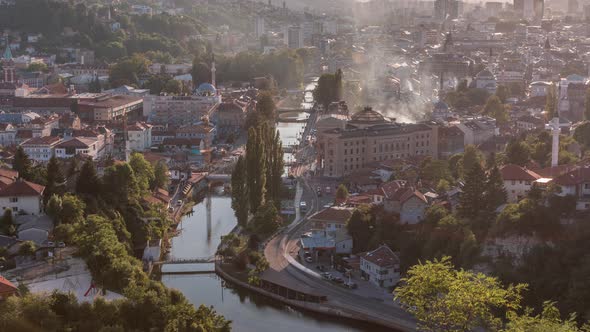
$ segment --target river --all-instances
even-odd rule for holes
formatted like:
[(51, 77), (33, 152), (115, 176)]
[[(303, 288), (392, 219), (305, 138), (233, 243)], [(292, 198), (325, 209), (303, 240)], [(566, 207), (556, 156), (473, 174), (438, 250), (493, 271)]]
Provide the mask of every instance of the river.
[[(256, 332), (275, 331), (279, 330), (285, 332), (304, 332), (384, 331), (383, 329), (352, 321), (332, 318), (322, 315), (314, 314), (293, 309), (278, 302), (248, 291), (238, 289), (226, 284), (213, 273), (208, 274), (180, 275), (162, 275), (162, 281), (166, 286), (179, 289), (195, 307), (203, 304), (209, 306), (214, 306), (215, 310), (233, 322), (233, 331), (244, 332)], [(176, 259), (201, 258), (213, 255), (220, 241), (220, 237), (233, 229), (236, 224), (236, 219), (231, 208), (231, 199), (227, 196), (211, 196), (210, 218), (207, 217), (206, 199), (194, 206), (192, 215), (185, 216), (179, 226), (182, 230), (178, 237), (172, 238), (172, 245), (170, 255)], [(181, 265), (169, 265), (175, 270), (182, 269)]]
[[(233, 331), (244, 332), (263, 332), (267, 331), (302, 332), (387, 331), (382, 328), (349, 320), (335, 318), (297, 310), (278, 302), (246, 290), (238, 289), (224, 282), (214, 273), (208, 274), (178, 275), (162, 275), (162, 281), (166, 286), (179, 289), (195, 307), (202, 304), (215, 307), (213, 308), (232, 322)], [(206, 258), (214, 255), (222, 236), (230, 232), (235, 226), (237, 222), (231, 207), (231, 198), (227, 196), (211, 196), (208, 209), (207, 198), (193, 207), (193, 213), (183, 217), (180, 225), (181, 233), (172, 240), (170, 258), (177, 259)], [(293, 146), (299, 144), (305, 123), (293, 122), (278, 122), (277, 127), (284, 146)], [(315, 81), (306, 86), (305, 100), (302, 104), (302, 108), (307, 109), (312, 108), (313, 98), (311, 91), (315, 86)], [(183, 270), (183, 265), (163, 266), (163, 270)], [(294, 157), (290, 154), (284, 154), (287, 162)], [(295, 117), (307, 117), (307, 113), (298, 113)]]

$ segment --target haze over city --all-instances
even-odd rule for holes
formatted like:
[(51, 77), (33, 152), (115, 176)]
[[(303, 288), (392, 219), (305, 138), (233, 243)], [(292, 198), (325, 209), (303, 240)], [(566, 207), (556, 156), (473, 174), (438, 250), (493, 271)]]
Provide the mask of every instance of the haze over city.
[(547, 331), (588, 332), (590, 311), (590, 15), (590, 2), (579, 0), (464, 1), (460, 0), (0, 0), (0, 331), (136, 331), (227, 332), (485, 331), (500, 332)]

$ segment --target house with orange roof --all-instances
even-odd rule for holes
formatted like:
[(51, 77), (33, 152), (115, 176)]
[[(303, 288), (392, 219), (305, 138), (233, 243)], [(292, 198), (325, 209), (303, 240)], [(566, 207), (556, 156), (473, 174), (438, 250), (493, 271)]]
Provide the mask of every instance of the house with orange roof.
[(33, 215), (40, 215), (43, 211), (43, 194), (45, 187), (41, 185), (20, 179), (3, 187), (5, 188), (0, 189), (0, 206), (2, 210), (11, 209), (15, 213), (21, 213)]
[(382, 193), (382, 195), (375, 195), (375, 202), (381, 201), (384, 207), (385, 211), (392, 213), (396, 213), (400, 215), (400, 222), (407, 224), (415, 224), (422, 220), (429, 203), (425, 196), (415, 188), (408, 185), (406, 181), (398, 180), (393, 180), (382, 185), (379, 189)]
[(582, 211), (585, 210), (590, 210), (590, 166), (580, 166), (555, 178), (553, 182), (561, 188), (560, 193), (557, 195), (564, 196), (569, 195), (575, 197), (576, 201), (576, 210)]
[(391, 287), (400, 281), (400, 259), (387, 245), (382, 245), (374, 250), (360, 255), (360, 265), (361, 275), (363, 278), (380, 287)]
[(5, 278), (1, 276), (0, 277), (0, 299), (5, 299), (8, 297), (19, 294), (18, 293), (18, 288), (11, 282)]
[(507, 196), (507, 201), (510, 203), (515, 203), (526, 197), (534, 182), (542, 178), (543, 177), (533, 171), (521, 166), (513, 164), (509, 164), (500, 168), (500, 172), (502, 177)]

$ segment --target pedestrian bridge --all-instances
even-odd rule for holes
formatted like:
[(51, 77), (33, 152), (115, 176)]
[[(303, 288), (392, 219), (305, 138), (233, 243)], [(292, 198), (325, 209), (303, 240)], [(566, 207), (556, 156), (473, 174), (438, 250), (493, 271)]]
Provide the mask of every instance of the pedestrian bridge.
[(208, 174), (206, 178), (211, 182), (230, 182), (231, 180), (231, 174), (210, 174), (212, 173)]
[(216, 257), (212, 256), (205, 258), (182, 259), (163, 261), (155, 262), (154, 265), (161, 265), (161, 274), (206, 274), (215, 272), (214, 262)]

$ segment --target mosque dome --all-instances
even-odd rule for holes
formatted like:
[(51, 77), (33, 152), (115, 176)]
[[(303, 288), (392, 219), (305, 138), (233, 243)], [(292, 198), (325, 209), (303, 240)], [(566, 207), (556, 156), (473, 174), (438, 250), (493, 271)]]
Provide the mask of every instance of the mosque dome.
[(203, 83), (198, 86), (196, 93), (201, 96), (212, 96), (216, 95), (217, 91), (215, 87), (212, 84), (208, 83)]
[(434, 104), (434, 110), (443, 111), (445, 111), (449, 109), (448, 105), (444, 102), (443, 101), (439, 101)]

